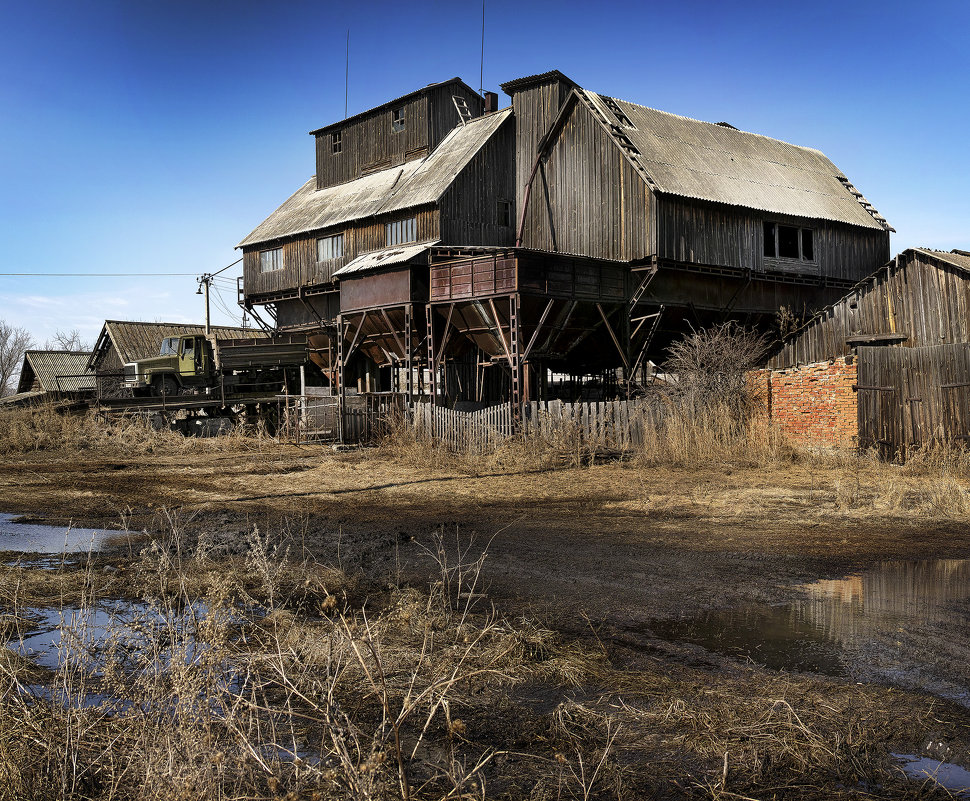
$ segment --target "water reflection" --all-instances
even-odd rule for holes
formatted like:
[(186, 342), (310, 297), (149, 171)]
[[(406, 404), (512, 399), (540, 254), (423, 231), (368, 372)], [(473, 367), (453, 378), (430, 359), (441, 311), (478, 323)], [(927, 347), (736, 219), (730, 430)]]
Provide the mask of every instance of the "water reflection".
[(66, 553), (76, 553), (97, 550), (106, 538), (120, 533), (102, 530), (13, 522), (19, 519), (17, 515), (0, 513), (0, 551), (12, 551), (26, 553), (59, 554)]
[(663, 638), (693, 642), (713, 651), (756, 662), (772, 669), (808, 671), (883, 681), (894, 685), (924, 689), (965, 703), (970, 702), (970, 680), (965, 671), (970, 651), (970, 559), (885, 561), (864, 572), (837, 579), (821, 580), (798, 588), (800, 597), (782, 606), (750, 605), (710, 613), (693, 619), (651, 624), (652, 631)]

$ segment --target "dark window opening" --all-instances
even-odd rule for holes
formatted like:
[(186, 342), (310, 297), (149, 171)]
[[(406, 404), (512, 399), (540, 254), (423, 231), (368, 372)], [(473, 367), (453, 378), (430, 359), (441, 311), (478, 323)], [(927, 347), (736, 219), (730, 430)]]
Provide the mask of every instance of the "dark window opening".
[(799, 248), (799, 229), (789, 226), (778, 225), (777, 229), (778, 255), (779, 258), (788, 258), (797, 259), (800, 257)]
[(813, 231), (810, 229), (801, 229), (802, 241), (802, 259), (809, 261), (814, 261), (814, 252)]
[(404, 108), (393, 109), (392, 123), (391, 128), (392, 132), (401, 132), (405, 130), (405, 125)]
[(778, 224), (765, 221), (763, 225), (764, 244), (763, 253), (766, 258), (777, 258), (815, 262), (814, 245), (814, 230)]
[(334, 132), (331, 136), (332, 153), (337, 154), (341, 152), (342, 148), (342, 132), (338, 131), (339, 132)]
[(775, 223), (766, 222), (763, 224), (764, 228), (764, 256), (774, 258), (776, 255), (776, 244)]
[(513, 214), (511, 201), (507, 200), (498, 200), (498, 215), (499, 225), (505, 227), (511, 227), (513, 224)]

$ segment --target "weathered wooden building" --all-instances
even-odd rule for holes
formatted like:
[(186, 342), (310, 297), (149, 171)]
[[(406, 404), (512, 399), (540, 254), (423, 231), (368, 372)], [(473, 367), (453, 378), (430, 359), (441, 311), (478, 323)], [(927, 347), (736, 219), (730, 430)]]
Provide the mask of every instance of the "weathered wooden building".
[(620, 369), (630, 378), (685, 330), (729, 317), (766, 325), (782, 306), (816, 309), (833, 300), (888, 260), (890, 225), (820, 151), (737, 130), (726, 123), (704, 123), (587, 91), (556, 70), (502, 84), (512, 106), (499, 111), (495, 94), (481, 98), (458, 79), (435, 84), (315, 132), (317, 174), (239, 244), (244, 255), (243, 302), (281, 330), (308, 330), (316, 361), (341, 388), (355, 379), (359, 388), (428, 393), (437, 400), (519, 400), (548, 396), (550, 373), (594, 374)]
[(858, 283), (839, 300), (819, 310), (799, 329), (786, 338), (771, 359), (766, 373), (773, 418), (791, 434), (832, 444), (857, 444), (881, 447), (891, 454), (932, 441), (970, 439), (970, 252), (912, 248), (901, 253), (883, 267)]
[(16, 393), (0, 400), (1, 405), (22, 405), (50, 401), (82, 401), (94, 395), (95, 389), (95, 378), (86, 371), (86, 365), (91, 354), (87, 352), (60, 350), (27, 350), (24, 355)]

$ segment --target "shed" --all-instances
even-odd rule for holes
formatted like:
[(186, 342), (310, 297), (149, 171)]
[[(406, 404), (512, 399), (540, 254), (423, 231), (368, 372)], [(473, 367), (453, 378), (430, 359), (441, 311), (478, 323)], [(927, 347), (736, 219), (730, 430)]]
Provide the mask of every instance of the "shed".
[(24, 356), (24, 361), (20, 374), (17, 392), (21, 393), (35, 391), (58, 394), (80, 394), (93, 393), (95, 389), (94, 377), (87, 372), (87, 363), (92, 353), (87, 352), (59, 350), (53, 351), (43, 350), (27, 350)]

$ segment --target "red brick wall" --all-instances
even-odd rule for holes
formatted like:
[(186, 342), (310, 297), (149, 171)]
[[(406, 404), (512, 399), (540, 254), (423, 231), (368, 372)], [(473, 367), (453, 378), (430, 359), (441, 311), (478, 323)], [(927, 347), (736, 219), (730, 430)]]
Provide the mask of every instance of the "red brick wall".
[(797, 444), (851, 447), (855, 445), (858, 429), (857, 398), (853, 386), (857, 381), (857, 365), (852, 356), (829, 361), (780, 370), (761, 370), (753, 379), (768, 397), (767, 410), (773, 422)]

